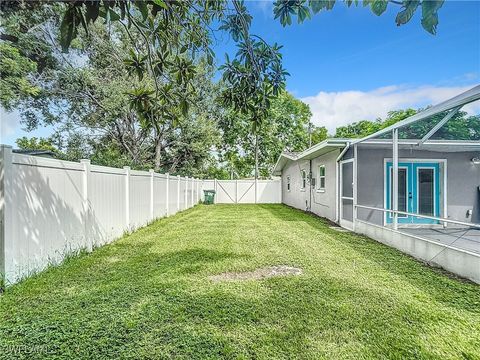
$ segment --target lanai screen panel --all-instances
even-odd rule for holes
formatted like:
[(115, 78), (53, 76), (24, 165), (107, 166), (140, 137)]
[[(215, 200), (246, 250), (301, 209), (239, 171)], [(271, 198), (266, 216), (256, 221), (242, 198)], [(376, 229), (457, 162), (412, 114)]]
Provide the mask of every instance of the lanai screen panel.
[[(398, 230), (471, 251), (480, 252), (480, 234), (477, 226), (480, 221), (480, 102), (478, 100), (460, 109), (444, 111), (426, 118), (398, 128), (398, 210), (405, 213), (398, 213)], [(393, 228), (393, 214), (387, 210), (393, 210), (393, 140), (392, 131), (383, 134), (356, 144), (357, 194), (357, 220), (375, 225)], [(448, 223), (442, 220), (451, 220), (455, 223)]]

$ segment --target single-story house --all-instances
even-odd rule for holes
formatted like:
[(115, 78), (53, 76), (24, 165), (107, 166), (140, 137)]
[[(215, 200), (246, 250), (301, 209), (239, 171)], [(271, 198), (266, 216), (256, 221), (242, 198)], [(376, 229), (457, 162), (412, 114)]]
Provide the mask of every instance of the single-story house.
[[(362, 139), (328, 139), (300, 153), (285, 152), (281, 154), (272, 173), (282, 178), (282, 202), (293, 207), (305, 210), (326, 218), (346, 229), (365, 234), (377, 240), (397, 248), (414, 256), (480, 283), (480, 138), (440, 138), (436, 135), (462, 106), (480, 99), (480, 85), (468, 91)], [(420, 138), (408, 138), (409, 130), (413, 125), (426, 131)], [(446, 114), (432, 127), (427, 127), (425, 121), (438, 114)]]

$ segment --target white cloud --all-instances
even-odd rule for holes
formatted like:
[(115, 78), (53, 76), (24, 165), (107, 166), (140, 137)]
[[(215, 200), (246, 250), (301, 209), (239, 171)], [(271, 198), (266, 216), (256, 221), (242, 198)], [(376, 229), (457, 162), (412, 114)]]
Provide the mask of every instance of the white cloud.
[[(428, 85), (416, 87), (393, 85), (376, 89), (369, 91), (356, 91), (356, 90), (337, 92), (321, 92), (314, 96), (302, 98), (301, 100), (310, 105), (313, 116), (312, 120), (315, 125), (322, 126), (326, 126), (330, 133), (334, 133), (336, 127), (362, 120), (373, 120), (379, 117), (384, 118), (390, 110), (396, 110), (410, 107), (415, 108), (423, 107), (436, 104), (469, 89), (474, 86), (434, 86)], [(465, 110), (471, 113), (476, 113), (480, 112), (480, 102), (478, 101), (465, 107)]]
[(257, 9), (267, 18), (273, 18), (273, 0), (250, 0), (249, 3), (251, 4)]

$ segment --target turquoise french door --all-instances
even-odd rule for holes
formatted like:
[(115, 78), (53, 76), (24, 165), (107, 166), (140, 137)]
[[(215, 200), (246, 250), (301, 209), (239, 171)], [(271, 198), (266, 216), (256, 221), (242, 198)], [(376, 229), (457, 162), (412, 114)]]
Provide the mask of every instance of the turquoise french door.
[[(435, 162), (399, 162), (398, 195), (398, 210), (410, 213), (439, 217), (440, 215), (440, 182), (439, 163)], [(393, 187), (392, 183), (393, 171), (392, 162), (386, 162), (386, 200), (386, 209), (393, 209), (392, 200)], [(408, 215), (398, 214), (398, 224), (434, 224), (439, 222), (435, 220)], [(386, 219), (387, 223), (393, 223), (393, 215), (387, 212)]]

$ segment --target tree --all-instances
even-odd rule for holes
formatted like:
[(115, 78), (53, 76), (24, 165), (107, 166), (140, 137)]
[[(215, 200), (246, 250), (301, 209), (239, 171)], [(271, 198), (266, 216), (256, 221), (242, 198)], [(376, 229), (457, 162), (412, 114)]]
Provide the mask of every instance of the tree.
[(312, 146), (325, 140), (328, 138), (328, 130), (323, 126), (319, 127), (315, 127), (312, 132), (311, 138), (312, 138), (311, 144)]
[[(165, 146), (170, 138), (169, 131), (173, 129), (179, 134), (183, 133), (177, 125), (186, 117), (197, 96), (194, 84), (199, 59), (203, 58), (211, 65), (213, 61), (213, 53), (210, 48), (212, 32), (210, 26), (213, 21), (223, 20), (222, 28), (240, 41), (237, 59), (224, 68), (240, 70), (259, 91), (248, 101), (250, 110), (257, 108), (258, 116), (254, 116), (253, 129), (263, 120), (271, 99), (283, 85), (285, 73), (281, 67), (281, 59), (278, 46), (270, 47), (258, 37), (249, 33), (250, 16), (242, 2), (233, 1), (234, 9), (229, 9), (227, 1), (207, 1), (187, 0), (182, 2), (157, 0), (132, 2), (120, 0), (112, 1), (63, 1), (53, 4), (47, 1), (25, 4), (21, 0), (1, 3), (2, 16), (9, 17), (30, 10), (49, 9), (55, 13), (54, 17), (43, 16), (41, 20), (24, 18), (25, 28), (31, 27), (34, 21), (56, 23), (48, 28), (51, 42), (61, 47), (64, 53), (73, 52), (77, 55), (89, 57), (90, 67), (66, 66), (75, 57), (68, 54), (57, 55), (60, 59), (61, 68), (59, 72), (68, 86), (61, 88), (58, 74), (53, 74), (52, 79), (47, 79), (49, 95), (36, 100), (25, 106), (24, 119), (30, 129), (38, 125), (40, 117), (43, 123), (60, 123), (63, 127), (62, 132), (66, 133), (88, 124), (89, 136), (97, 136), (97, 142), (116, 142), (115, 146), (106, 148), (110, 154), (112, 149), (127, 153), (128, 157), (138, 166), (146, 163), (153, 144), (154, 160), (153, 166), (158, 170), (169, 160)], [(111, 41), (104, 53), (97, 51), (98, 33), (101, 29)], [(52, 112), (51, 105), (56, 97), (56, 104), (68, 106), (68, 112), (63, 108)], [(13, 26), (6, 26), (4, 38), (10, 37)], [(119, 42), (124, 45), (120, 50), (111, 51)], [(230, 90), (230, 94), (234, 91), (245, 90), (245, 86)], [(225, 77), (232, 79), (235, 75), (231, 72)], [(116, 99), (109, 95), (112, 91), (117, 93)], [(244, 69), (237, 67), (240, 63), (248, 66)], [(239, 101), (235, 101), (238, 110), (241, 106)], [(99, 19), (104, 19), (105, 23), (101, 24)], [(113, 67), (110, 60), (115, 58)], [(94, 52), (101, 54), (95, 58)], [(104, 81), (113, 77), (114, 81)], [(61, 19), (55, 22), (51, 18)]]
[[(438, 11), (442, 6), (445, 0), (362, 0), (363, 6), (368, 6), (375, 15), (380, 16), (386, 11), (389, 4), (400, 7), (395, 20), (398, 26), (408, 23), (420, 7), (422, 13), (421, 23), (423, 28), (431, 34), (435, 34), (438, 23)], [(274, 12), (275, 18), (279, 18), (282, 25), (284, 26), (292, 24), (292, 17), (296, 17), (299, 24), (305, 20), (311, 18), (312, 14), (316, 14), (322, 11), (332, 10), (337, 0), (277, 0), (274, 4)], [(344, 3), (349, 7), (353, 5), (358, 6), (359, 0), (344, 0)]]
[(53, 143), (52, 139), (45, 138), (41, 138), (33, 137), (31, 138), (23, 137), (16, 140), (16, 143), (19, 149), (30, 150), (44, 150), (51, 151), (55, 153), (59, 151), (58, 150)]
[(263, 122), (267, 119), (272, 101), (285, 87), (285, 79), (288, 74), (282, 67), (280, 51), (281, 47), (277, 44), (269, 45), (261, 38), (250, 34), (251, 17), (242, 1), (233, 0), (236, 12), (226, 17), (221, 28), (228, 31), (232, 37), (237, 43), (238, 51), (233, 62), (227, 57), (226, 62), (220, 69), (224, 70), (223, 79), (226, 88), (223, 93), (224, 104), (231, 107), (236, 112), (245, 115), (251, 123), (251, 130), (254, 135), (255, 151), (255, 179), (259, 177), (259, 132)]
[[(295, 98), (289, 92), (283, 91), (272, 100), (268, 118), (258, 130), (258, 148), (259, 172), (262, 177), (268, 177), (281, 152), (286, 149), (290, 151), (302, 151), (309, 147), (310, 143), (309, 128), (312, 133), (312, 142), (318, 142), (324, 140), (328, 134), (325, 127), (315, 127), (309, 123), (312, 115), (308, 105)], [(251, 131), (251, 122), (248, 115), (238, 113), (232, 110), (220, 119), (219, 125), (222, 130), (223, 145), (220, 149), (220, 159), (224, 162), (227, 172), (237, 177), (248, 177), (252, 175), (252, 169), (255, 165), (255, 135)]]
[[(218, 140), (218, 131), (212, 121), (217, 104), (218, 87), (212, 83), (213, 67), (204, 59), (196, 60), (189, 84), (192, 90), (188, 95), (190, 104), (188, 113), (182, 113), (178, 101), (170, 107), (171, 116), (167, 117), (164, 110), (154, 96), (146, 96), (148, 106), (153, 105), (147, 113), (141, 98), (150, 87), (150, 94), (154, 95), (154, 80), (149, 72), (143, 73), (140, 81), (137, 73), (131, 71), (131, 57), (130, 38), (142, 36), (133, 28), (129, 35), (121, 24), (114, 24), (109, 31), (100, 24), (91, 25), (89, 34), (77, 37), (74, 54), (62, 54), (62, 60), (54, 71), (50, 71), (43, 83), (44, 87), (41, 95), (24, 101), (19, 107), (22, 112), (24, 125), (30, 130), (47, 124), (55, 128), (55, 144), (73, 161), (87, 156), (95, 163), (112, 166), (128, 165), (138, 169), (153, 167), (160, 171), (186, 173), (188, 167), (185, 162), (193, 161), (184, 153), (192, 153), (193, 146), (199, 155), (195, 160), (200, 172), (209, 166), (200, 163), (212, 163), (208, 152)], [(184, 84), (178, 85), (177, 81), (163, 77), (162, 86), (171, 86), (172, 92), (181, 93)], [(71, 63), (76, 58), (82, 58), (81, 65), (77, 66)], [(174, 99), (185, 98), (185, 92)], [(176, 75), (174, 70), (168, 69), (171, 75)]]
[(22, 56), (17, 48), (5, 43), (0, 43), (0, 105), (7, 110), (12, 110), (16, 103), (27, 98), (39, 95), (40, 91), (39, 87), (32, 83), (30, 76), (36, 69), (36, 63), (28, 58)]

